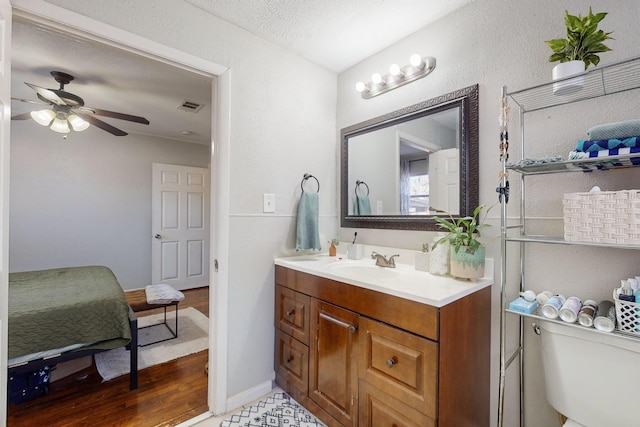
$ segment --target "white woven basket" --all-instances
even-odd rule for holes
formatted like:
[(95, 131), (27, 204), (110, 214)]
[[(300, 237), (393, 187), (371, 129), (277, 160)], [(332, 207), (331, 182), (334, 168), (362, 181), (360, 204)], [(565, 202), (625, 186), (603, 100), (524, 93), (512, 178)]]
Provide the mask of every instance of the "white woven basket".
[(640, 245), (640, 190), (623, 190), (621, 191), (611, 191), (572, 193), (565, 194), (563, 200), (564, 224), (564, 238), (568, 241), (627, 245)]
[(620, 331), (640, 336), (640, 303), (630, 302), (619, 299), (619, 288), (613, 290), (613, 294), (616, 312), (617, 328)]

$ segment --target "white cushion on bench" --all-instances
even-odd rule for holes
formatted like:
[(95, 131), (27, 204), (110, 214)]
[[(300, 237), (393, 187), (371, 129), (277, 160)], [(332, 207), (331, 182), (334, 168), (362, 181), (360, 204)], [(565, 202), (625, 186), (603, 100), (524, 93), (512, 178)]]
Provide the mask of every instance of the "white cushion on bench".
[(145, 288), (146, 295), (148, 304), (167, 304), (173, 301), (180, 301), (184, 299), (184, 295), (181, 291), (176, 290), (171, 286), (167, 284), (158, 284), (154, 285), (147, 285)]

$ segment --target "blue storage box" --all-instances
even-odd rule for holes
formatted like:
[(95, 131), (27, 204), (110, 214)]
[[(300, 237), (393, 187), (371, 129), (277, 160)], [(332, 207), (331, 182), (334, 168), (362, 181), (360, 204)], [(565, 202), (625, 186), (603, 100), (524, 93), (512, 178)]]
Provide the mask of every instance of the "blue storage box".
[(8, 385), (8, 401), (14, 404), (18, 404), (31, 399), (48, 394), (49, 390), (50, 374), (50, 368), (47, 366), (30, 372), (14, 374), (9, 374)]
[(521, 297), (519, 297), (515, 300), (509, 304), (509, 309), (513, 311), (519, 312), (521, 313), (530, 314), (534, 312), (538, 306), (538, 302), (534, 300), (535, 301), (528, 301)]

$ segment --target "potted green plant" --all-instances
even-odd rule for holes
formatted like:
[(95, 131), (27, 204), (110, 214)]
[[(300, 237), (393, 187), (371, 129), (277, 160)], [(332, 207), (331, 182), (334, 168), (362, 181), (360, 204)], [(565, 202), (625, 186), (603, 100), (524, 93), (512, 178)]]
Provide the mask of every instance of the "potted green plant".
[[(474, 209), (473, 216), (455, 218), (449, 213), (449, 219), (436, 217), (434, 219), (440, 227), (446, 230), (446, 234), (434, 243), (432, 249), (435, 249), (439, 244), (447, 242), (450, 244), (450, 274), (455, 277), (472, 279), (484, 277), (485, 253), (485, 247), (478, 239), (480, 230), (488, 225), (479, 219), (480, 213), (485, 205), (480, 205)], [(486, 210), (484, 217), (485, 221), (490, 208)]]
[(337, 249), (336, 246), (338, 246), (340, 242), (338, 238), (334, 238), (330, 241), (328, 242), (330, 243), (329, 254), (331, 256), (336, 256)]
[[(607, 16), (606, 12), (593, 14), (590, 6), (587, 16), (577, 15), (579, 16), (570, 15), (565, 9), (565, 16), (564, 20), (568, 37), (544, 41), (552, 49), (553, 53), (549, 58), (549, 62), (560, 62), (553, 68), (553, 80), (559, 80), (574, 74), (582, 73), (591, 65), (597, 65), (600, 60), (598, 54), (604, 52), (612, 50), (603, 43), (611, 38), (610, 33), (598, 29), (598, 24)], [(554, 93), (561, 95), (572, 93), (580, 89), (583, 84), (583, 79), (578, 78), (565, 82), (554, 84)]]

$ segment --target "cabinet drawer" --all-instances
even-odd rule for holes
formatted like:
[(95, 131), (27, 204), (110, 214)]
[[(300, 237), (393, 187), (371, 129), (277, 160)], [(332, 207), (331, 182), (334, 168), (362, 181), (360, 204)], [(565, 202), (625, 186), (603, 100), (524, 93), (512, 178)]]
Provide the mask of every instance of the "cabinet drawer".
[(434, 419), (436, 418), (437, 382), (437, 373), (438, 369), (437, 360), (438, 344), (407, 332), (367, 318), (361, 318), (360, 325), (360, 339), (362, 344), (359, 368), (361, 378), (391, 396), (417, 409), (424, 414)]
[(305, 344), (309, 346), (309, 317), (310, 297), (282, 286), (276, 285), (276, 327)]
[(279, 330), (276, 330), (275, 369), (276, 369), (277, 381), (283, 388), (288, 389), (284, 382), (307, 394), (308, 390), (308, 381), (309, 351), (307, 346)]
[(361, 380), (359, 384), (359, 427), (387, 427), (391, 426), (400, 427), (435, 427), (435, 421), (415, 409), (396, 399), (391, 397), (378, 389)]

